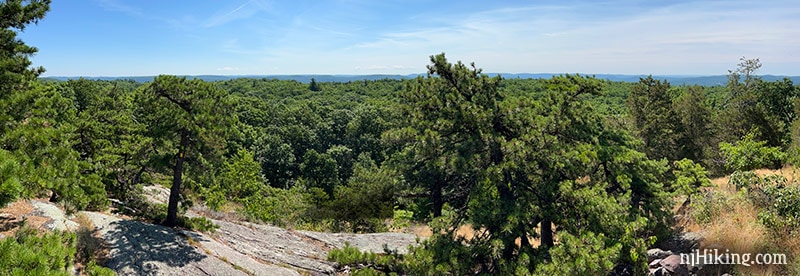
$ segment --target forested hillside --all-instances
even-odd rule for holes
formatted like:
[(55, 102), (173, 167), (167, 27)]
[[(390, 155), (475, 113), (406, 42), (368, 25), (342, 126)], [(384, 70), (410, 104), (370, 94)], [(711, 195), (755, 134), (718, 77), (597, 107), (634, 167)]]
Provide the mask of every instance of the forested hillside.
[[(112, 203), (131, 216), (169, 226), (192, 227), (181, 213), (194, 204), (240, 214), (250, 221), (285, 227), (340, 232), (379, 232), (414, 224), (430, 225), (433, 235), (406, 255), (389, 254), (376, 257), (346, 249), (330, 256), (339, 263), (368, 264), (363, 271), (409, 274), (594, 275), (611, 273), (641, 275), (647, 272), (646, 249), (675, 234), (673, 206), (703, 203), (710, 177), (798, 164), (800, 136), (798, 88), (790, 79), (767, 81), (758, 78), (759, 59), (744, 59), (730, 73), (725, 86), (675, 86), (649, 76), (636, 83), (614, 82), (581, 75), (563, 75), (545, 79), (508, 79), (486, 76), (477, 65), (447, 60), (444, 53), (431, 56), (427, 74), (413, 79), (302, 83), (291, 80), (244, 78), (210, 82), (165, 74), (145, 83), (123, 80), (39, 80), (43, 67), (32, 67), (29, 57), (37, 50), (16, 38), (16, 34), (44, 17), (50, 1), (5, 1), (1, 3), (0, 58), (0, 205), (22, 198), (47, 198), (68, 210), (106, 210)], [(747, 180), (736, 186), (758, 200), (772, 235), (798, 238), (800, 185)], [(169, 205), (146, 204), (141, 189), (149, 184), (170, 187)], [(462, 225), (469, 225), (477, 234), (468, 238), (455, 233)], [(798, 272), (797, 260), (783, 270)]]

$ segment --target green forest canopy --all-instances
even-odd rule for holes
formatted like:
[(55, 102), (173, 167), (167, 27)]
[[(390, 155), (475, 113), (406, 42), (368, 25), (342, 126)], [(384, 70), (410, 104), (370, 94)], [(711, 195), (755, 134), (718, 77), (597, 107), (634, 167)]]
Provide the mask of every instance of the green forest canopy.
[[(509, 79), (488, 76), (473, 64), (452, 63), (442, 54), (431, 56), (427, 74), (416, 78), (304, 83), (291, 80), (240, 78), (213, 82), (165, 75), (145, 83), (126, 80), (86, 80), (49, 81), (37, 78), (43, 69), (30, 67), (29, 57), (37, 51), (16, 38), (17, 32), (43, 18), (50, 1), (5, 1), (0, 6), (4, 15), (1, 20), (3, 45), (0, 54), (0, 204), (20, 198), (47, 196), (71, 210), (102, 210), (113, 198), (142, 209), (140, 186), (154, 184), (173, 188), (162, 219), (167, 226), (179, 223), (179, 201), (185, 206), (198, 199), (216, 210), (229, 202), (250, 219), (286, 226), (365, 232), (385, 230), (384, 220), (401, 211), (433, 226), (435, 235), (414, 251), (400, 271), (465, 273), (544, 274), (603, 273), (626, 266), (642, 273), (644, 250), (668, 230), (673, 195), (696, 193), (703, 181), (691, 177), (767, 166), (776, 167), (797, 161), (797, 88), (790, 79), (764, 81), (755, 74), (761, 65), (757, 59), (743, 59), (724, 86), (675, 86), (649, 76), (636, 83), (614, 82), (581, 75), (561, 75), (546, 79)], [(466, 223), (482, 232), (470, 240), (455, 235), (454, 229)], [(572, 260), (582, 260), (576, 265), (564, 266)]]

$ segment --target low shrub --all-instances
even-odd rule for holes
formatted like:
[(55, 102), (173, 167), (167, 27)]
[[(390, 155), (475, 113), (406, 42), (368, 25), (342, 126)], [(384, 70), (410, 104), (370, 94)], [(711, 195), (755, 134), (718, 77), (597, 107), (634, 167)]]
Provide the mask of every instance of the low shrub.
[(117, 273), (109, 268), (100, 266), (93, 260), (86, 265), (85, 270), (86, 274), (90, 276), (115, 276), (118, 274)]
[(178, 226), (186, 228), (192, 230), (204, 232), (212, 232), (219, 228), (219, 226), (215, 224), (210, 220), (204, 217), (180, 217), (178, 221)]
[(731, 171), (747, 171), (760, 168), (769, 167), (773, 167), (782, 163), (786, 158), (786, 154), (778, 147), (770, 147), (766, 146), (766, 141), (757, 141), (755, 137), (755, 133), (751, 132), (738, 141), (734, 144), (723, 142), (719, 144), (720, 153), (725, 160), (725, 168)]
[(261, 191), (241, 200), (243, 214), (251, 219), (258, 220), (282, 227), (289, 227), (304, 223), (307, 219), (307, 211), (309, 207), (306, 196), (298, 186), (287, 190), (273, 187), (264, 187)]
[(94, 226), (87, 216), (80, 212), (75, 219), (79, 226), (79, 227), (75, 233), (76, 237), (76, 258), (78, 262), (86, 264), (93, 262), (100, 257), (103, 248), (102, 239), (95, 237), (95, 231)]
[(693, 220), (699, 224), (706, 224), (711, 222), (715, 218), (719, 216), (720, 214), (730, 212), (738, 199), (738, 201), (745, 200), (743, 196), (737, 196), (735, 195), (732, 197), (725, 193), (717, 191), (709, 191), (702, 194), (703, 196), (692, 201), (691, 208), (692, 212), (691, 213)]
[(757, 186), (761, 182), (761, 178), (757, 174), (752, 171), (736, 171), (730, 175), (728, 183), (730, 187), (735, 187), (737, 191), (740, 190), (749, 188), (753, 186)]
[(753, 172), (736, 172), (731, 175), (729, 183), (733, 186), (751, 202), (756, 207), (760, 210), (758, 216), (760, 222), (774, 231), (779, 235), (794, 234), (800, 226), (800, 186), (796, 185), (791, 185), (785, 177), (778, 175), (767, 175), (762, 177), (757, 175)]
[(792, 235), (799, 234), (800, 224), (800, 186), (794, 185), (786, 185), (785, 182), (770, 183), (761, 190), (751, 193), (755, 204), (762, 208), (758, 216), (761, 223), (773, 230), (779, 235)]
[(76, 238), (75, 234), (66, 232), (56, 232), (39, 235), (37, 230), (24, 225), (13, 236), (0, 241), (0, 270), (6, 275), (69, 275), (67, 270), (73, 263), (76, 252)]
[(349, 245), (349, 243), (345, 243), (345, 246), (341, 249), (333, 249), (328, 253), (327, 258), (330, 261), (335, 262), (343, 266), (359, 267), (352, 271), (353, 275), (384, 275), (387, 273), (398, 273), (407, 272), (407, 268), (403, 262), (402, 256), (384, 247), (384, 254), (380, 254), (372, 252), (363, 252), (356, 248)]
[(410, 226), (414, 215), (413, 211), (398, 209), (396, 206), (393, 212), (393, 219), (390, 228), (395, 230), (402, 229), (406, 228)]
[(729, 185), (737, 187), (736, 191), (722, 189), (708, 191), (692, 203), (692, 214), (697, 224), (695, 230), (704, 233), (706, 244), (720, 244), (727, 250), (738, 253), (786, 253), (790, 264), (777, 266), (736, 266), (736, 275), (796, 275), (800, 270), (800, 222), (800, 204), (800, 186), (779, 175), (759, 176), (752, 172), (736, 172), (730, 176)]

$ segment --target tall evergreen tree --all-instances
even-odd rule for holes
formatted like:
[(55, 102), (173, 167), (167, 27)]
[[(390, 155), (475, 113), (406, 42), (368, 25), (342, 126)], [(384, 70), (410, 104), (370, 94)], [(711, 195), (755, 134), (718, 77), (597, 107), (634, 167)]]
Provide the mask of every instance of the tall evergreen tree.
[[(78, 154), (73, 148), (73, 139), (75, 112), (71, 99), (65, 97), (52, 87), (37, 82), (36, 78), (45, 70), (41, 67), (31, 68), (29, 57), (36, 53), (37, 49), (17, 38), (17, 33), (42, 19), (49, 10), (50, 0), (11, 0), (0, 2), (0, 74), (0, 147), (13, 157), (5, 160), (9, 164), (16, 162), (19, 166), (17, 172), (19, 181), (25, 189), (19, 191), (21, 196), (42, 196), (49, 190), (52, 201), (61, 201), (71, 210), (92, 207), (99, 208), (107, 202), (98, 175), (83, 172), (87, 164), (78, 160)], [(15, 171), (6, 169), (4, 173)], [(11, 164), (7, 168), (16, 167)]]
[[(719, 129), (718, 133), (720, 141), (729, 142), (733, 142), (738, 140), (751, 132), (756, 133), (756, 140), (768, 140), (775, 135), (775, 125), (771, 124), (766, 118), (765, 111), (759, 103), (759, 94), (758, 90), (763, 80), (754, 73), (761, 68), (761, 62), (757, 59), (747, 59), (742, 57), (737, 69), (729, 70), (727, 89), (727, 95), (724, 105), (717, 122)], [(777, 141), (773, 139), (769, 144), (771, 146), (776, 146)]]
[(313, 77), (311, 80), (309, 86), (309, 90), (312, 91), (316, 92), (321, 91), (321, 87), (320, 86)]
[(673, 108), (670, 92), (670, 84), (666, 81), (655, 80), (651, 75), (646, 78), (641, 78), (639, 82), (634, 87), (627, 100), (628, 110), (630, 115), (633, 119), (634, 129), (638, 137), (644, 141), (642, 149), (650, 158), (658, 159), (665, 158), (669, 160), (677, 160), (676, 154), (678, 147), (677, 143), (679, 138), (679, 120)]
[[(634, 149), (635, 141), (620, 130), (609, 128), (585, 99), (598, 95), (602, 83), (596, 79), (577, 76), (558, 77), (548, 82), (546, 95), (538, 101), (527, 98), (505, 100), (497, 90), (501, 78), (490, 78), (474, 67), (469, 68), (460, 63), (449, 64), (442, 54), (431, 58), (428, 78), (420, 78), (410, 86), (403, 98), (411, 126), (384, 134), (389, 142), (406, 141), (406, 146), (396, 158), (406, 161), (406, 179), (423, 185), (435, 207), (437, 199), (453, 206), (453, 214), (441, 218), (446, 224), (435, 227), (434, 236), (423, 245), (423, 270), (444, 272), (458, 275), (478, 272), (492, 274), (608, 274), (616, 264), (631, 264), (641, 273), (647, 268), (642, 258), (650, 237), (659, 229), (665, 228), (668, 200), (662, 186), (666, 163), (653, 161)], [(456, 235), (456, 229), (467, 222), (481, 233), (468, 240)], [(589, 268), (566, 264), (571, 259), (607, 260)], [(534, 238), (542, 242), (540, 246), (533, 246)], [(579, 252), (573, 248), (586, 248)]]
[(678, 157), (680, 159), (687, 158), (699, 163), (704, 162), (706, 157), (705, 152), (714, 148), (715, 143), (711, 141), (712, 131), (712, 116), (710, 108), (707, 106), (704, 88), (700, 86), (688, 86), (673, 103), (673, 108), (679, 119), (682, 130), (678, 142), (679, 146)]
[(18, 0), (9, 0), (0, 2), (0, 43), (0, 86), (0, 97), (6, 97), (15, 90), (20, 90), (25, 87), (26, 82), (33, 80), (45, 70), (42, 67), (30, 68), (31, 64), (29, 58), (37, 52), (37, 48), (27, 45), (21, 40), (17, 38), (17, 32), (24, 31), (27, 26), (31, 24), (35, 24), (42, 19), (49, 10), (51, 1), (49, 0), (32, 0), (28, 1)]
[(443, 204), (448, 203), (456, 208), (462, 208), (466, 202), (468, 191), (476, 184), (480, 170), (489, 164), (489, 147), (497, 144), (492, 139), (493, 125), (497, 120), (500, 96), (498, 92), (499, 77), (489, 78), (473, 65), (468, 66), (460, 62), (449, 64), (443, 53), (430, 57), (432, 64), (428, 66), (428, 75), (412, 81), (402, 95), (404, 115), (409, 119), (409, 126), (405, 131), (411, 135), (411, 140), (404, 152), (407, 159), (406, 177), (412, 182), (423, 186), (427, 190), (433, 216), (441, 216)]
[(165, 152), (162, 160), (169, 161), (161, 164), (172, 168), (173, 178), (168, 205), (167, 216), (164, 224), (168, 226), (175, 226), (177, 222), (178, 205), (182, 191), (181, 187), (187, 161), (197, 167), (219, 155), (224, 147), (228, 130), (232, 127), (235, 117), (231, 115), (232, 105), (224, 92), (219, 90), (214, 86), (201, 80), (188, 80), (184, 77), (161, 75), (143, 88), (139, 105), (141, 109), (138, 115), (146, 121), (148, 137), (152, 137), (157, 148), (172, 148), (172, 152)]
[(0, 2), (0, 46), (0, 82), (0, 100), (4, 101), (0, 111), (0, 132), (5, 133), (15, 114), (11, 113), (9, 99), (17, 94), (25, 93), (26, 89), (35, 78), (45, 70), (41, 67), (30, 69), (31, 63), (29, 58), (39, 50), (34, 47), (27, 45), (21, 40), (17, 38), (17, 33), (23, 31), (29, 24), (35, 24), (44, 17), (49, 8), (50, 0), (34, 1), (12, 0)]
[(62, 93), (71, 97), (77, 112), (75, 122), (76, 130), (74, 139), (76, 143), (74, 147), (80, 154), (80, 159), (91, 164), (89, 171), (99, 174), (102, 178), (110, 197), (128, 201), (137, 196), (131, 193), (136, 184), (139, 184), (147, 168), (147, 161), (155, 149), (151, 147), (151, 138), (144, 136), (144, 125), (135, 118), (134, 111), (135, 85), (122, 81), (107, 82), (79, 79), (66, 81), (59, 86)]
[(771, 146), (780, 146), (786, 148), (790, 142), (791, 138), (791, 126), (796, 117), (795, 108), (796, 99), (798, 98), (798, 89), (788, 77), (783, 79), (770, 82), (761, 82), (758, 88), (757, 93), (758, 102), (757, 105), (764, 117), (761, 121), (766, 125), (759, 128), (764, 129), (768, 129), (772, 131), (763, 137)]
[[(634, 141), (620, 131), (607, 127), (602, 119), (584, 99), (600, 93), (600, 82), (594, 79), (577, 76), (563, 76), (550, 81), (547, 96), (539, 101), (521, 100), (507, 103), (503, 119), (510, 134), (503, 135), (502, 161), (490, 168), (487, 181), (472, 196), (468, 216), (474, 227), (488, 230), (483, 238), (470, 243), (475, 249), (499, 253), (485, 266), (488, 272), (505, 274), (518, 272), (521, 267), (541, 273), (570, 274), (571, 266), (556, 263), (556, 258), (595, 258), (604, 254), (619, 258), (609, 263), (599, 264), (592, 273), (606, 274), (615, 263), (643, 263), (637, 257), (644, 252), (647, 237), (655, 234), (652, 230), (664, 226), (663, 218), (667, 202), (661, 183), (666, 163), (655, 162), (633, 149)], [(566, 253), (565, 248), (574, 246), (598, 249)], [(538, 239), (542, 245), (534, 248), (528, 240)], [(563, 242), (559, 246), (554, 242), (556, 235)], [(552, 261), (552, 265), (536, 265), (540, 262)]]

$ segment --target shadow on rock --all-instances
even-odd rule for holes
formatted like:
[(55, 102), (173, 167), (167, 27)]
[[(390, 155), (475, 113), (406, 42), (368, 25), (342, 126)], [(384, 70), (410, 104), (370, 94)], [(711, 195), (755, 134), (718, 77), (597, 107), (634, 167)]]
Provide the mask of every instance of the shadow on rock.
[(10, 231), (8, 230), (14, 229), (22, 225), (22, 221), (18, 220), (14, 217), (8, 217), (0, 216), (0, 232)]
[(103, 235), (110, 248), (110, 257), (106, 264), (121, 275), (127, 274), (142, 275), (168, 274), (194, 262), (198, 262), (208, 257), (191, 245), (187, 237), (170, 228), (136, 221), (119, 220), (109, 224), (110, 230)]

